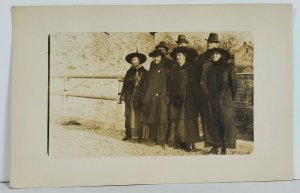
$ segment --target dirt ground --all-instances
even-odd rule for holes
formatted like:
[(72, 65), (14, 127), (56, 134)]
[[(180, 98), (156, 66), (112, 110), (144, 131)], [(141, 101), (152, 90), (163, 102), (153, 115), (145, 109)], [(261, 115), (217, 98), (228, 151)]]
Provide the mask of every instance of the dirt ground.
[[(133, 156), (161, 156), (168, 155), (166, 156), (191, 155), (205, 155), (209, 148), (205, 148), (203, 141), (196, 144), (197, 152), (187, 152), (179, 149), (175, 149), (167, 146), (165, 150), (159, 145), (150, 146), (152, 145), (145, 143), (137, 143), (135, 139), (125, 142), (121, 140), (124, 136), (124, 131), (120, 130), (101, 128), (97, 123), (92, 121), (78, 122), (77, 121), (71, 122), (67, 122), (63, 119), (50, 120), (50, 124), (49, 131), (50, 129), (49, 141), (49, 153), (51, 157), (67, 158), (82, 157), (100, 157)], [(237, 149), (228, 149), (228, 154), (242, 155), (246, 155), (251, 153), (254, 147), (252, 142), (241, 140), (237, 140)]]

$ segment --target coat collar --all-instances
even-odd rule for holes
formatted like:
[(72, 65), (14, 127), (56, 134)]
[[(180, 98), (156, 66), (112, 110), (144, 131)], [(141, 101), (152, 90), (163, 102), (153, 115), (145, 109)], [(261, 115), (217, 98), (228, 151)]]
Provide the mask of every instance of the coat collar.
[(143, 71), (145, 68), (142, 66), (141, 66), (138, 68), (131, 67), (130, 70), (134, 72), (137, 71)]
[(178, 63), (176, 63), (176, 67), (180, 69), (185, 68), (189, 65), (189, 62), (185, 62), (181, 67)]
[(150, 65), (151, 68), (155, 68), (164, 66), (165, 62), (165, 58), (161, 58), (163, 59), (160, 61), (161, 62), (157, 64), (152, 61)]

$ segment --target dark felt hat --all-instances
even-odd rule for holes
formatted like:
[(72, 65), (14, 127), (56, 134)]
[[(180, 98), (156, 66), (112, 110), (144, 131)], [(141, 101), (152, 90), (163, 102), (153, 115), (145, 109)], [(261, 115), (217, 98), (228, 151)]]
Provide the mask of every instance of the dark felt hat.
[(163, 47), (168, 51), (169, 47), (168, 49), (166, 42), (162, 41), (154, 48), (158, 49), (156, 48)]
[(150, 57), (160, 56), (158, 55), (163, 56), (164, 56), (164, 54), (161, 50), (157, 49), (154, 50), (150, 53), (149, 54)]
[(187, 61), (192, 61), (196, 58), (198, 54), (196, 50), (195, 49), (184, 46), (179, 46), (181, 47), (175, 47), (171, 53), (170, 52), (170, 56), (174, 59), (176, 58), (176, 53), (183, 53), (187, 54)]
[(211, 59), (212, 54), (215, 52), (219, 52), (222, 56), (225, 61), (226, 61), (230, 58), (230, 54), (227, 50), (220, 48), (214, 48), (210, 49), (205, 52), (205, 56), (207, 59)]
[(219, 43), (220, 41), (218, 39), (218, 34), (216, 33), (210, 33), (208, 39), (204, 39), (207, 41), (211, 43)]
[(177, 41), (174, 42), (178, 43), (189, 43), (189, 41), (187, 40), (185, 35), (178, 35), (178, 37)]
[(144, 54), (140, 53), (139, 54), (137, 49), (137, 52), (132, 53), (128, 54), (125, 58), (126, 61), (131, 64), (131, 61), (133, 57), (138, 57), (141, 65), (143, 63), (147, 60), (147, 58)]

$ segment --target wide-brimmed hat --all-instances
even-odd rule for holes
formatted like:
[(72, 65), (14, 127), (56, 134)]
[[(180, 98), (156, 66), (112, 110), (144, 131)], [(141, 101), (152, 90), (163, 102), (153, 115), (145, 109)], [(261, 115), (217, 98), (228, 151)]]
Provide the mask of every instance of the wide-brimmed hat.
[(150, 57), (160, 56), (158, 55), (163, 56), (164, 56), (164, 54), (161, 50), (157, 49), (154, 50), (150, 53), (149, 54)]
[(189, 43), (189, 41), (187, 40), (185, 35), (178, 35), (178, 37), (177, 41), (174, 42), (178, 43)]
[(220, 41), (218, 39), (218, 34), (216, 33), (210, 33), (208, 39), (204, 39), (207, 41), (211, 43), (219, 43)]
[(195, 49), (184, 46), (179, 46), (181, 47), (175, 47), (171, 53), (170, 52), (170, 56), (174, 59), (176, 58), (176, 53), (183, 53), (187, 54), (187, 61), (192, 61), (196, 58), (198, 54), (196, 50)]
[(137, 51), (136, 52), (128, 54), (125, 58), (126, 61), (131, 64), (131, 61), (133, 57), (138, 57), (141, 65), (143, 63), (147, 60), (147, 58), (144, 54), (140, 53)]
[(155, 47), (156, 49), (160, 47), (164, 47), (166, 50), (167, 52), (169, 48), (167, 46), (166, 42), (162, 41)]
[(222, 56), (225, 61), (226, 61), (230, 58), (230, 54), (227, 50), (220, 48), (214, 48), (210, 49), (205, 52), (205, 56), (207, 59), (211, 59), (212, 54), (215, 52), (219, 52)]

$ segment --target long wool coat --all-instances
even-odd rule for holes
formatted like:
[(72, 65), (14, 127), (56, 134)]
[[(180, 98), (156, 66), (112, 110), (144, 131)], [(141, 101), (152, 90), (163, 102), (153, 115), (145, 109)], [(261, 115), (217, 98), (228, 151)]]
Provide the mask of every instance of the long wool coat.
[(165, 65), (169, 70), (170, 72), (172, 69), (176, 64), (176, 62), (169, 57), (167, 56), (163, 56), (163, 59), (165, 63)]
[(211, 138), (207, 130), (208, 129), (209, 117), (209, 103), (207, 87), (207, 72), (209, 68), (212, 64), (212, 62), (206, 58), (206, 52), (205, 52), (198, 56), (196, 64), (196, 69), (198, 73), (199, 77), (200, 85), (200, 90), (199, 107), (201, 119), (202, 129), (204, 140)]
[(208, 91), (209, 103), (209, 124), (208, 129), (209, 137), (206, 139), (205, 144), (207, 146), (215, 145), (230, 148), (235, 148), (236, 142), (236, 129), (234, 125), (234, 110), (233, 101), (235, 97), (237, 90), (237, 80), (234, 66), (230, 64), (223, 62), (213, 62), (211, 66), (207, 72), (206, 82)]
[(170, 115), (171, 125), (168, 142), (171, 142), (175, 140), (178, 143), (185, 143), (188, 145), (200, 141), (199, 129), (197, 120), (199, 113), (199, 87), (196, 74), (195, 67), (188, 63), (186, 63), (182, 66), (176, 65), (172, 70), (169, 84), (170, 86)]
[(162, 60), (159, 64), (153, 62), (150, 64), (150, 68), (145, 78), (145, 82), (143, 90), (142, 100), (143, 108), (143, 116), (142, 121), (147, 124), (168, 124), (168, 108), (169, 98), (167, 90), (167, 82), (169, 77), (170, 71), (169, 67), (167, 65), (166, 60)]
[(199, 115), (199, 80), (194, 67), (190, 63), (186, 63), (182, 66), (176, 65), (172, 70), (168, 85), (169, 85), (170, 89), (170, 99), (171, 97), (170, 106), (170, 119), (182, 119), (197, 118)]
[(136, 128), (136, 126), (140, 120), (141, 110), (142, 109), (141, 102), (141, 87), (142, 89), (147, 71), (143, 66), (137, 69), (136, 69), (132, 67), (128, 70), (125, 76), (123, 86), (121, 93), (121, 98), (124, 100), (125, 104), (125, 127), (128, 128)]

